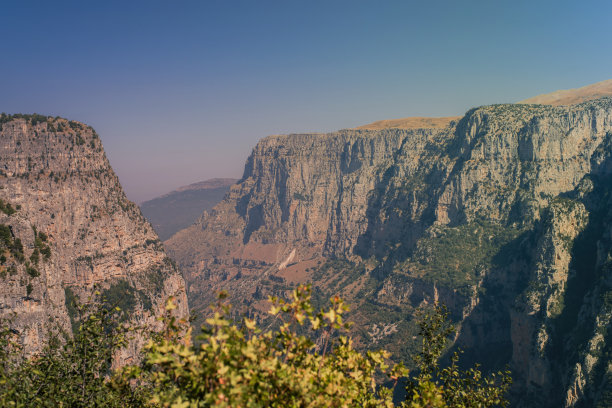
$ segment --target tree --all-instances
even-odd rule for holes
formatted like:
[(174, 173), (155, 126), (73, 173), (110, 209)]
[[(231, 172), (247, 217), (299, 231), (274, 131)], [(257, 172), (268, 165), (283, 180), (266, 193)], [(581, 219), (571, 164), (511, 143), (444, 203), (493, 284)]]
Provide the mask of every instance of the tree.
[(419, 317), (419, 326), (422, 343), (420, 353), (413, 357), (420, 374), (409, 378), (407, 389), (408, 399), (418, 400), (423, 393), (423, 385), (427, 384), (428, 389), (432, 389), (431, 384), (439, 391), (439, 395), (445, 406), (462, 408), (505, 407), (508, 403), (505, 396), (512, 382), (509, 370), (500, 371), (489, 376), (483, 376), (478, 365), (467, 370), (460, 370), (458, 366), (459, 352), (454, 352), (450, 359), (452, 363), (447, 367), (443, 368), (439, 367), (439, 361), (449, 342), (449, 338), (455, 334), (455, 329), (449, 322), (447, 309), (443, 305), (436, 304), (429, 312), (423, 311)]
[(126, 345), (128, 329), (118, 324), (120, 310), (101, 307), (99, 301), (86, 304), (77, 304), (73, 307), (78, 313), (76, 330), (72, 336), (65, 333), (51, 333), (48, 342), (41, 352), (27, 359), (20, 355), (21, 349), (15, 339), (15, 331), (9, 329), (9, 322), (4, 321), (0, 326), (0, 397), (0, 407), (113, 407), (142, 406), (146, 401), (142, 398), (135, 398), (133, 390), (111, 386), (109, 380), (113, 355), (122, 347)]

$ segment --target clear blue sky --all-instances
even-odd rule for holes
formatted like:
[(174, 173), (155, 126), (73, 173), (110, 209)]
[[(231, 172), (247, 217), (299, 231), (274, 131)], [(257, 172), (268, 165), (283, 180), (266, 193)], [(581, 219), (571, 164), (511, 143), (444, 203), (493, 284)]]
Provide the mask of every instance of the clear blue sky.
[(105, 0), (53, 1), (4, 0), (0, 9), (0, 111), (58, 115), (93, 125), (101, 136), (108, 156), (130, 198), (140, 202), (188, 183), (215, 177), (239, 177), (252, 146), (267, 134), (336, 130), (387, 118), (457, 115), (476, 105), (516, 101), (553, 90), (576, 87), (612, 78), (612, 1), (482, 1), (284, 0), (154, 1)]

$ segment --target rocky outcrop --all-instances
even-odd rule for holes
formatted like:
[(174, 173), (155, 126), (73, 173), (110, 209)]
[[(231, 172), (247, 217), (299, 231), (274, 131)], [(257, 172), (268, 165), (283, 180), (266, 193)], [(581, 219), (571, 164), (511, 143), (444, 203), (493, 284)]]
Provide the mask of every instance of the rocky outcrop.
[(220, 289), (228, 289), (235, 304), (257, 317), (267, 294), (281, 294), (297, 282), (313, 282), (318, 298), (340, 293), (353, 305), (352, 320), (356, 322), (355, 336), (362, 347), (374, 344), (391, 349), (398, 359), (410, 354), (410, 341), (416, 331), (411, 318), (416, 307), (436, 301), (447, 303), (460, 330), (455, 343), (465, 349), (466, 360), (481, 361), (486, 369), (500, 369), (509, 363), (517, 378), (513, 399), (516, 406), (575, 406), (600, 402), (608, 388), (608, 311), (610, 281), (607, 275), (611, 221), (608, 214), (612, 168), (612, 99), (604, 98), (573, 106), (497, 105), (476, 108), (444, 128), (418, 129), (347, 130), (327, 134), (272, 136), (262, 140), (249, 157), (242, 180), (232, 188), (225, 199), (195, 225), (179, 232), (165, 245), (184, 270), (193, 306), (202, 310)]
[[(145, 324), (154, 324), (169, 295), (177, 296), (180, 314), (187, 315), (187, 304), (183, 279), (171, 260), (167, 257), (157, 236), (135, 205), (128, 201), (104, 153), (100, 139), (92, 128), (77, 122), (37, 115), (1, 115), (0, 123), (0, 199), (14, 210), (0, 214), (0, 223), (4, 232), (2, 264), (0, 268), (0, 310), (3, 316), (13, 315), (13, 327), (19, 332), (28, 352), (36, 351), (43, 343), (48, 331), (58, 327), (69, 329), (71, 319), (68, 298), (78, 295), (84, 301), (97, 289), (106, 297), (114, 299), (130, 314), (132, 321)], [(131, 348), (120, 357), (124, 361), (134, 357), (139, 342), (137, 338)]]

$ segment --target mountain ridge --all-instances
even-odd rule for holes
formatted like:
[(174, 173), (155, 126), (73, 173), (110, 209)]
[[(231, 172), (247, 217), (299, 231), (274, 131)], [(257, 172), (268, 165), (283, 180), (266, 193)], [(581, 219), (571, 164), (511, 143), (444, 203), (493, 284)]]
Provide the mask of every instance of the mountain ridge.
[[(576, 104), (603, 97), (612, 97), (612, 79), (609, 79), (577, 88), (565, 90), (559, 90), (531, 97), (516, 103), (520, 104), (541, 104), (557, 106)], [(453, 116), (449, 117), (410, 117), (395, 119), (387, 119), (379, 120), (353, 128), (360, 130), (379, 130), (389, 128), (407, 129), (426, 128), (443, 128), (450, 125), (451, 122), (459, 120), (462, 116)]]
[(175, 193), (196, 190), (215, 189), (213, 188), (225, 187), (229, 185), (234, 184), (239, 179), (231, 178), (213, 178), (193, 183), (179, 187), (172, 191), (146, 201), (150, 201), (161, 198), (165, 198)]

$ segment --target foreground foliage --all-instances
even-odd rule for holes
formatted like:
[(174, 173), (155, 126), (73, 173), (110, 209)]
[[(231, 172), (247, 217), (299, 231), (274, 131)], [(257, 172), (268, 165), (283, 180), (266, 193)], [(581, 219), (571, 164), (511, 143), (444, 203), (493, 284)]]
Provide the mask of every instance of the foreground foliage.
[[(340, 299), (334, 298), (329, 309), (315, 314), (310, 303), (310, 288), (301, 287), (293, 291), (291, 302), (273, 298), (270, 312), (275, 318), (277, 329), (265, 331), (259, 328), (254, 320), (245, 319), (238, 325), (227, 319), (230, 307), (219, 301), (215, 308), (213, 317), (207, 319), (200, 339), (203, 343), (197, 348), (177, 340), (182, 328), (171, 318), (164, 338), (147, 346), (147, 360), (143, 369), (133, 368), (130, 374), (135, 378), (146, 378), (157, 392), (152, 400), (165, 406), (268, 407), (283, 407), (290, 406), (319, 407), (326, 406), (393, 407), (391, 389), (377, 387), (375, 379), (377, 375), (385, 375), (396, 380), (404, 372), (400, 365), (391, 370), (386, 362), (389, 356), (385, 351), (360, 353), (353, 348), (352, 340), (346, 336), (335, 337), (336, 332), (348, 328), (342, 318), (347, 308)], [(315, 343), (306, 334), (298, 334), (299, 329), (309, 329), (319, 341)]]
[(72, 337), (62, 332), (50, 335), (48, 343), (40, 353), (24, 360), (20, 358), (21, 347), (13, 339), (16, 333), (10, 330), (3, 324), (0, 335), (0, 407), (121, 407), (126, 406), (124, 402), (132, 392), (124, 394), (113, 392), (109, 389), (108, 375), (110, 372), (113, 356), (120, 348), (126, 345), (128, 329), (118, 325), (119, 310), (96, 307), (89, 304), (74, 306), (78, 316), (78, 327)]
[(453, 332), (444, 309), (438, 306), (421, 316), (422, 351), (414, 358), (419, 370), (413, 376), (401, 365), (390, 366), (387, 351), (357, 352), (347, 332), (349, 325), (342, 319), (348, 307), (337, 297), (331, 299), (330, 308), (316, 312), (312, 307), (310, 286), (301, 286), (294, 290), (290, 300), (270, 298), (272, 322), (265, 328), (260, 328), (255, 320), (245, 318), (238, 322), (229, 319), (230, 306), (224, 303), (225, 294), (221, 294), (198, 338), (199, 346), (192, 345), (190, 322), (173, 316), (174, 303), (168, 302), (163, 331), (150, 334), (151, 338), (144, 350), (143, 363), (111, 371), (112, 355), (128, 342), (128, 329), (119, 324), (121, 320), (118, 309), (77, 306), (79, 321), (75, 336), (62, 339), (54, 337), (39, 355), (24, 360), (19, 358), (19, 347), (11, 340), (14, 336), (6, 324), (0, 326), (0, 406), (29, 407), (280, 407), (394, 407), (393, 392), (400, 378), (408, 378), (407, 397), (400, 406), (411, 408), (436, 407), (490, 407), (507, 405), (504, 396), (510, 384), (509, 372), (484, 378), (477, 367), (464, 372), (457, 368), (457, 354), (453, 355), (450, 367), (440, 368), (438, 362)]

